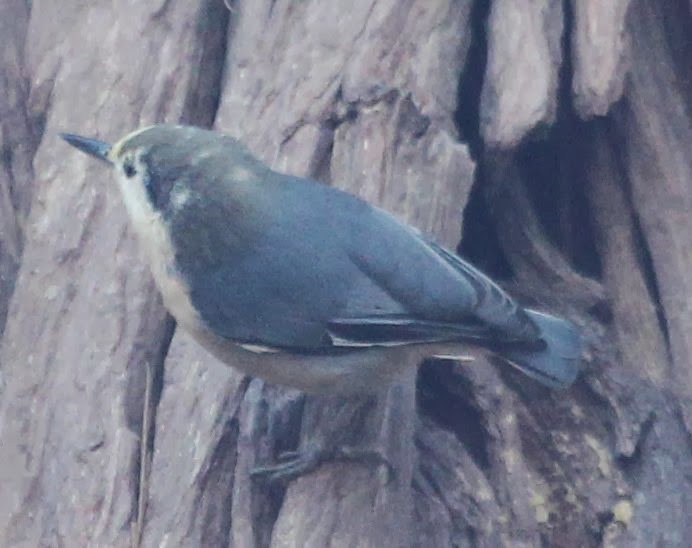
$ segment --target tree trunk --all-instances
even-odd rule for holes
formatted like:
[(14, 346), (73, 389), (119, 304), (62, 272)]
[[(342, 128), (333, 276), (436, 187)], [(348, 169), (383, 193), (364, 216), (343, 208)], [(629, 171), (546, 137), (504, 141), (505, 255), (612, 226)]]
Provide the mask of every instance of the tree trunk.
[[(159, 2), (0, 2), (0, 355), (0, 546), (503, 546), (688, 546), (692, 539), (692, 208), (692, 81), (691, 2), (675, 1), (358, 0), (351, 3), (293, 0)], [(137, 127), (163, 122), (203, 125), (237, 136), (274, 169), (318, 178), (376, 203), (474, 261), (526, 303), (564, 315), (579, 325), (586, 341), (584, 373), (568, 392), (551, 392), (479, 356), (472, 364), (431, 361), (375, 398), (315, 397), (247, 378), (212, 358), (168, 318), (134, 240), (110, 173), (62, 144), (56, 132), (70, 131), (114, 141)], [(284, 486), (251, 479), (252, 468), (273, 462), (282, 451), (308, 447), (317, 441), (331, 446), (356, 443), (379, 449), (393, 465), (395, 474), (367, 463), (330, 462)], [(146, 396), (150, 396), (151, 421), (143, 421)], [(141, 451), (143, 422), (152, 441)]]

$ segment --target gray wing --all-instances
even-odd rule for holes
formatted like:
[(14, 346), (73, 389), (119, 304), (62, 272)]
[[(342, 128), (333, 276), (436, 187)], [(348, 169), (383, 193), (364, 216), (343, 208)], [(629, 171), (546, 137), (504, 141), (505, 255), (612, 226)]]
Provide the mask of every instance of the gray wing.
[[(250, 218), (222, 235), (198, 223), (196, 233), (216, 254), (200, 253), (198, 242), (187, 251), (183, 242), (176, 242), (178, 262), (191, 284), (191, 296), (205, 323), (217, 333), (232, 340), (297, 351), (318, 352), (343, 347), (470, 339), (534, 340), (536, 328), (514, 301), (487, 277), (455, 255), (421, 237), (417, 231), (397, 221), (393, 216), (352, 196), (309, 180), (274, 174), (274, 178), (262, 182), (266, 190), (243, 209)], [(213, 212), (195, 213), (197, 220), (214, 218)], [(216, 224), (225, 212), (218, 212)]]
[(414, 240), (407, 242), (416, 250), (426, 249), (418, 270), (404, 273), (397, 269), (393, 271), (384, 262), (374, 261), (361, 265), (363, 272), (397, 297), (397, 302), (406, 304), (411, 312), (407, 314), (377, 315), (334, 319), (329, 322), (329, 332), (342, 345), (401, 344), (413, 342), (465, 340), (504, 342), (536, 340), (539, 330), (518, 304), (488, 277), (456, 255), (435, 243), (424, 239), (416, 230), (403, 226), (412, 233)]

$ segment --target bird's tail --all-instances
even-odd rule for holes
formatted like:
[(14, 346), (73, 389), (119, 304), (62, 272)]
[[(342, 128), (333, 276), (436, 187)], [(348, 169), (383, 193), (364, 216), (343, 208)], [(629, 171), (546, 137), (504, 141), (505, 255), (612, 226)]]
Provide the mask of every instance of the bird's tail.
[(532, 310), (527, 309), (526, 312), (529, 316), (540, 329), (540, 337), (545, 344), (542, 349), (503, 349), (499, 356), (526, 374), (547, 386), (554, 388), (566, 388), (574, 382), (580, 369), (580, 358), (582, 346), (580, 334), (574, 325), (566, 320)]

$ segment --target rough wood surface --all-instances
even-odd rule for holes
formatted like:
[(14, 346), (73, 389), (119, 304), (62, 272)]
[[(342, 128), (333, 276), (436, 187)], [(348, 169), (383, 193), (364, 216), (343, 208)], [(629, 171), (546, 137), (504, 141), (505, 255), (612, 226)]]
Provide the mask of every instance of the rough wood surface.
[(560, 43), (563, 30), (563, 3), (558, 0), (531, 0), (521, 3), (510, 0), (492, 1), (487, 25), (488, 57), (481, 104), (481, 131), (484, 142), (492, 147), (507, 148), (515, 145), (532, 129), (542, 123), (549, 124), (554, 120), (557, 103), (558, 75), (562, 60)]
[[(143, 546), (687, 546), (692, 536), (692, 364), (692, 240), (692, 107), (690, 3), (560, 1), (357, 0), (346, 5), (316, 0), (239, 0), (228, 9), (222, 0), (40, 3), (8, 0), (0, 4), (0, 491), (0, 546), (129, 546), (137, 512), (144, 510)], [(481, 260), (505, 264), (511, 287), (528, 302), (564, 313), (582, 327), (587, 342), (585, 375), (568, 392), (552, 393), (482, 358), (469, 363), (431, 362), (374, 398), (311, 397), (245, 377), (216, 361), (171, 324), (139, 255), (114, 185), (105, 170), (67, 148), (56, 136), (64, 129), (111, 140), (138, 126), (165, 121), (212, 126), (238, 137), (276, 169), (319, 178), (378, 203), (453, 248), (460, 243), (462, 222)], [(393, 480), (381, 466), (333, 461), (285, 486), (254, 482), (248, 472), (283, 452), (316, 443), (365, 445), (382, 451), (397, 470)], [(154, 421), (144, 509), (137, 507), (145, 364), (154, 372)]]
[(0, 49), (3, 53), (0, 75), (0, 334), (4, 328), (10, 298), (13, 290), (23, 245), (23, 229), (30, 205), (33, 174), (31, 162), (38, 143), (35, 134), (41, 120), (32, 120), (28, 98), (29, 85), (26, 72), (23, 67), (24, 43), (29, 17), (27, 5), (20, 0), (13, 0), (0, 4)]
[(627, 61), (627, 45), (626, 18), (631, 0), (604, 3), (597, 0), (573, 0), (571, 4), (574, 14), (574, 25), (572, 33), (573, 71), (573, 90), (575, 106), (580, 115), (585, 119), (598, 115), (606, 115), (614, 102), (620, 99), (623, 91)]

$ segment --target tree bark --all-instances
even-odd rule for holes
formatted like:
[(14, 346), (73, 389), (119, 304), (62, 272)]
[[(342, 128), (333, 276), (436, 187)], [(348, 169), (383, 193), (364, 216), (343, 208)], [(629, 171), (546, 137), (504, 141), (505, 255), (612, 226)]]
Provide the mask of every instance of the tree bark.
[[(306, 0), (221, 1), (95, 2), (31, 3), (7, 0), (0, 4), (0, 485), (0, 545), (5, 546), (540, 546), (687, 546), (692, 538), (692, 300), (692, 88), (689, 2), (585, 1), (358, 0), (347, 4)], [(374, 398), (315, 397), (245, 377), (200, 349), (166, 314), (134, 239), (109, 172), (62, 144), (56, 133), (70, 131), (114, 141), (135, 128), (161, 122), (197, 124), (235, 135), (276, 170), (311, 176), (374, 202), (486, 268), (527, 304), (567, 316), (580, 326), (586, 342), (584, 373), (569, 391), (553, 393), (479, 356), (472, 364), (432, 360)], [(281, 452), (317, 444), (359, 444), (381, 451), (396, 471), (366, 463), (330, 462), (286, 485), (270, 485), (250, 478), (253, 467), (273, 462)], [(152, 374), (150, 445), (141, 453), (147, 367)]]

